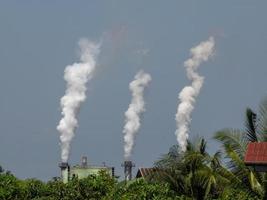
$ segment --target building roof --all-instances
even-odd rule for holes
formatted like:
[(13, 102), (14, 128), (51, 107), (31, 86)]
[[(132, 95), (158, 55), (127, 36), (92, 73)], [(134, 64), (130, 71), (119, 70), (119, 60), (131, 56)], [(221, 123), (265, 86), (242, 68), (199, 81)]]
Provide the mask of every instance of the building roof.
[(156, 173), (156, 175), (159, 171), (159, 169), (155, 168), (139, 168), (137, 172), (136, 177), (137, 178), (144, 177), (142, 178), (148, 177), (148, 176)]
[(76, 165), (70, 168), (73, 169), (110, 169), (113, 167), (104, 166), (100, 166), (90, 165), (84, 166), (80, 165)]
[(245, 157), (245, 161), (244, 159), (246, 165), (266, 165), (267, 167), (267, 142), (252, 142), (248, 144), (246, 153)]

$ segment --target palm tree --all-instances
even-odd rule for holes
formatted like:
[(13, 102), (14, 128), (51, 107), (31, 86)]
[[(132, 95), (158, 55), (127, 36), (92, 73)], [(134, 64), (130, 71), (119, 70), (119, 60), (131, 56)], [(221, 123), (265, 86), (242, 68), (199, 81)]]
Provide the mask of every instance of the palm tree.
[(244, 130), (234, 129), (224, 129), (215, 133), (214, 138), (222, 144), (222, 146), (226, 160), (226, 165), (229, 171), (220, 172), (230, 180), (233, 187), (239, 187), (246, 191), (248, 194), (252, 194), (267, 199), (267, 174), (265, 173), (256, 172), (253, 168), (247, 167), (244, 162), (244, 158), (247, 146), (249, 142), (254, 142), (267, 141), (267, 98), (260, 104), (259, 113), (254, 112), (251, 108), (246, 108), (245, 128)]
[(195, 143), (189, 142), (185, 153), (180, 153), (178, 145), (171, 146), (169, 153), (163, 155), (161, 159), (155, 163), (155, 167), (159, 168), (157, 175), (153, 177), (155, 180), (167, 182), (170, 186), (172, 190), (176, 192), (179, 195), (184, 195), (199, 200), (205, 199), (209, 196), (215, 197), (218, 196), (219, 192), (223, 190), (223, 185), (227, 184), (228, 180), (221, 175), (222, 174), (217, 173), (218, 169), (222, 168), (220, 161), (220, 153), (218, 152), (211, 156), (206, 152), (206, 142), (203, 138), (199, 138)]

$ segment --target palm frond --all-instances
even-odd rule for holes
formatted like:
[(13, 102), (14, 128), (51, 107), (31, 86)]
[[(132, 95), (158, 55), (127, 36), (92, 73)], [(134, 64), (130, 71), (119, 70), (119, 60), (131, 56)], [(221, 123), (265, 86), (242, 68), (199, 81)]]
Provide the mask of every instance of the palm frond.
[(263, 141), (267, 141), (267, 98), (265, 98), (261, 103), (259, 107), (258, 124), (258, 130), (261, 137), (262, 142)]
[(251, 171), (250, 170), (249, 178), (250, 184), (252, 189), (261, 196), (263, 196), (264, 192), (264, 189), (257, 179), (253, 172)]
[(254, 195), (254, 196), (259, 195), (258, 193), (251, 189), (250, 185), (249, 185), (240, 177), (233, 173), (229, 170), (222, 166), (215, 171), (222, 177), (229, 181), (228, 183), (230, 187), (231, 188), (238, 189), (244, 191), (247, 196)]
[(210, 159), (210, 164), (212, 169), (214, 170), (219, 167), (221, 166), (221, 161), (222, 155), (221, 151), (217, 151)]
[(235, 152), (230, 145), (227, 145), (225, 146), (226, 150), (226, 155), (230, 160), (227, 164), (228, 168), (236, 175), (240, 177), (241, 179), (244, 178), (246, 179), (248, 177), (249, 173), (249, 171), (242, 158)]
[(245, 123), (246, 133), (246, 139), (247, 137), (248, 141), (253, 142), (257, 142), (258, 140), (256, 129), (256, 123), (257, 117), (256, 113), (251, 110), (253, 109), (247, 108), (246, 111), (246, 119)]
[(169, 168), (170, 166), (174, 166), (178, 164), (181, 160), (183, 156), (180, 152), (179, 150), (179, 146), (178, 145), (174, 145), (168, 150), (170, 151), (166, 154), (163, 154), (159, 159), (159, 160), (154, 163), (154, 167), (155, 166), (158, 168)]
[(207, 143), (204, 138), (201, 138), (200, 141), (199, 147), (199, 151), (202, 155), (206, 154), (206, 147)]
[(244, 139), (243, 134), (244, 133), (239, 130), (235, 129), (225, 129), (215, 133), (214, 139), (215, 139), (223, 144), (224, 150), (226, 150), (226, 147), (229, 146), (238, 154), (241, 159), (243, 159), (245, 154), (247, 145), (247, 141), (245, 140)]

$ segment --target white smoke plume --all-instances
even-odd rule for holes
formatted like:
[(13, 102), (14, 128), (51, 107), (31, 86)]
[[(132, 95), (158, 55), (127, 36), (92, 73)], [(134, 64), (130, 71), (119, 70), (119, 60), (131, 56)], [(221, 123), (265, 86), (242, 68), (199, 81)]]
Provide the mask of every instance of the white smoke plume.
[(125, 113), (125, 125), (123, 130), (124, 136), (124, 156), (125, 160), (129, 159), (132, 153), (134, 142), (136, 135), (137, 134), (141, 124), (140, 121), (140, 117), (143, 112), (145, 112), (145, 107), (144, 96), (143, 98), (145, 88), (149, 83), (152, 79), (150, 75), (146, 73), (141, 70), (135, 76), (134, 80), (129, 84), (129, 88), (132, 93), (132, 99), (128, 109)]
[(99, 53), (100, 49), (100, 45), (92, 42), (86, 39), (82, 39), (78, 42), (80, 49), (80, 62), (70, 65), (65, 68), (64, 74), (64, 78), (66, 82), (66, 88), (65, 95), (61, 99), (60, 103), (62, 110), (62, 118), (58, 124), (57, 129), (60, 134), (61, 156), (62, 162), (67, 162), (68, 160), (70, 149), (70, 144), (75, 134), (75, 130), (78, 126), (77, 114), (78, 114), (81, 104), (85, 101), (86, 97), (86, 92), (87, 88), (86, 85), (88, 81), (92, 78), (95, 70), (96, 64), (96, 57)]
[(176, 120), (177, 129), (175, 133), (179, 146), (181, 152), (186, 152), (187, 140), (189, 136), (189, 125), (191, 121), (191, 114), (194, 108), (195, 100), (199, 93), (204, 81), (204, 77), (200, 76), (196, 71), (201, 63), (208, 60), (214, 53), (214, 49), (215, 43), (213, 37), (210, 37), (207, 41), (203, 41), (198, 45), (190, 50), (192, 57), (184, 62), (185, 67), (187, 72), (187, 76), (190, 81), (192, 81), (191, 85), (183, 88), (179, 95), (180, 104), (179, 104), (175, 118)]

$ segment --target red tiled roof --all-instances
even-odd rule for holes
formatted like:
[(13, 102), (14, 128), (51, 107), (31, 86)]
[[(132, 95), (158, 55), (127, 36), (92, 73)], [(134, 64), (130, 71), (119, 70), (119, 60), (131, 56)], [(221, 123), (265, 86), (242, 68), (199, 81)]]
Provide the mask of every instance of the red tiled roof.
[(245, 164), (250, 165), (267, 165), (267, 142), (252, 142), (248, 144), (246, 153), (245, 158)]

